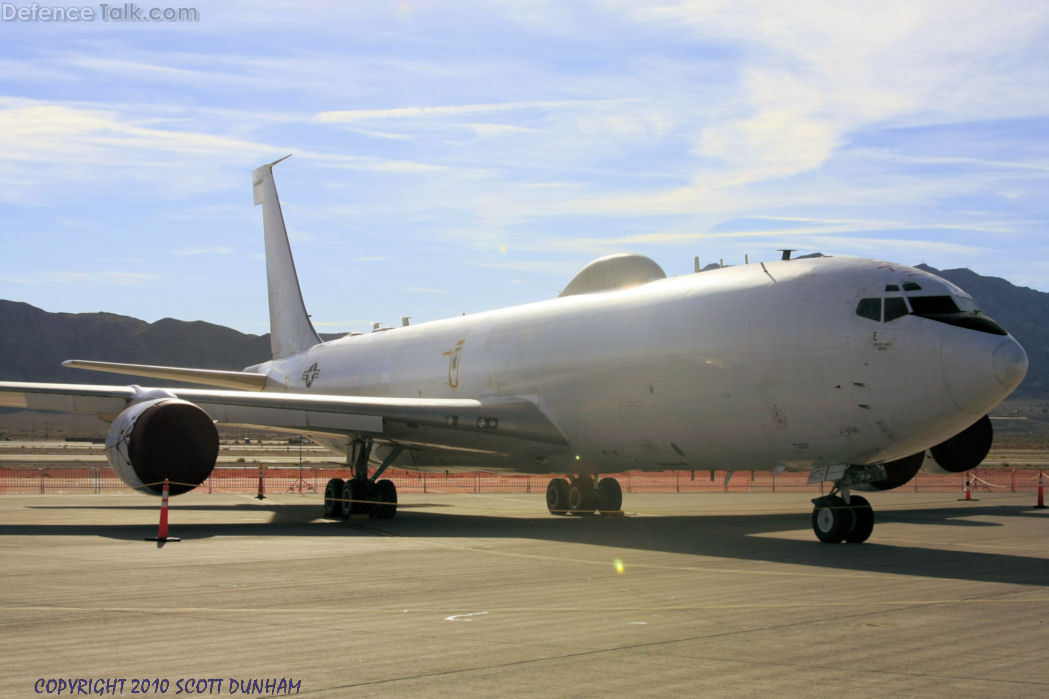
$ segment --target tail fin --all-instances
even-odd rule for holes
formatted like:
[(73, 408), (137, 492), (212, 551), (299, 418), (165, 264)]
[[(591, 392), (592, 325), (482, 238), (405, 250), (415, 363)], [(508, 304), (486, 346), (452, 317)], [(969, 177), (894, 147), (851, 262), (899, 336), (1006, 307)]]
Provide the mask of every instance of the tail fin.
[(271, 351), (274, 359), (296, 354), (320, 343), (320, 339), (312, 325), (304, 305), (272, 172), (272, 167), (291, 155), (257, 168), (253, 172), (254, 204), (263, 206), (263, 214), (271, 335)]

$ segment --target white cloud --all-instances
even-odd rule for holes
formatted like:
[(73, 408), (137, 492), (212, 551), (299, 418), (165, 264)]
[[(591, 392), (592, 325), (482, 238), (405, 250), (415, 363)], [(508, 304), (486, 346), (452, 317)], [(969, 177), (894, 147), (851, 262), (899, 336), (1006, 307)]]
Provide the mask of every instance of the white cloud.
[(236, 252), (235, 248), (231, 246), (204, 246), (195, 248), (185, 248), (173, 250), (172, 254), (182, 257), (195, 256), (201, 256), (230, 255)]
[(22, 285), (100, 285), (124, 287), (134, 287), (146, 285), (163, 279), (164, 275), (145, 273), (102, 271), (85, 272), (57, 270), (49, 271), (44, 270), (30, 274), (16, 275), (0, 275), (0, 281)]
[(1043, 172), (1049, 172), (1049, 161), (1038, 161), (994, 160), (979, 158), (965, 157), (913, 155), (885, 149), (855, 149), (850, 151), (852, 155), (871, 159), (911, 165), (962, 165), (985, 169), (1024, 170)]
[[(631, 250), (680, 246), (698, 242), (718, 242), (722, 244), (748, 240), (747, 246), (774, 249), (780, 245), (794, 245), (800, 249), (848, 252), (881, 252), (882, 257), (895, 248), (911, 251), (936, 251), (973, 255), (985, 250), (986, 246), (939, 240), (927, 233), (933, 230), (947, 230), (985, 235), (1009, 232), (996, 224), (941, 223), (937, 224), (913, 223), (897, 220), (819, 220), (783, 217), (767, 219), (772, 223), (792, 223), (797, 225), (777, 225), (766, 227), (749, 227), (728, 231), (700, 230), (679, 227), (655, 232), (603, 237), (562, 236), (537, 238), (515, 243), (515, 249), (534, 251), (555, 251), (571, 253), (602, 254), (616, 250)], [(913, 235), (907, 238), (899, 237), (904, 233)]]
[(308, 148), (295, 148), (226, 135), (218, 124), (230, 123), (228, 110), (195, 112), (156, 105), (78, 103), (0, 97), (0, 200), (27, 204), (75, 199), (106, 184), (148, 181), (159, 198), (172, 198), (214, 190), (216, 181), (229, 181), (218, 173), (233, 165), (245, 170), (274, 153), (293, 151), (300, 158), (331, 167), (363, 171), (418, 175), (457, 173), (464, 176), (484, 176), (486, 171), (405, 160), (314, 151)]
[(620, 102), (619, 100), (563, 100), (561, 101), (537, 101), (414, 107), (362, 110), (335, 110), (318, 113), (315, 117), (317, 121), (331, 123), (342, 123), (360, 121), (382, 121), (406, 119), (422, 119), (452, 117), (471, 117), (503, 112), (530, 110), (554, 110), (583, 107), (603, 106)]

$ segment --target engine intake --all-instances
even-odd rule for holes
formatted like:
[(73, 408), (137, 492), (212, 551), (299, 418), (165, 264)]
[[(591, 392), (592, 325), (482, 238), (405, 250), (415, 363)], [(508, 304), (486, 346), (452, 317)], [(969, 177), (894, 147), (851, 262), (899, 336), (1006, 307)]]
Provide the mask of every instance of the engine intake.
[(187, 492), (201, 484), (211, 474), (217, 459), (219, 444), (218, 431), (212, 419), (197, 405), (172, 397), (165, 397), (136, 403), (124, 410), (112, 423), (106, 437), (106, 452), (108, 461), (114, 470), (127, 485), (141, 492), (160, 495), (164, 479), (169, 480), (171, 496)]
[(962, 472), (974, 468), (980, 464), (987, 455), (993, 442), (993, 429), (990, 419), (986, 415), (962, 432), (931, 449), (932, 456), (938, 465), (946, 471), (953, 473)]

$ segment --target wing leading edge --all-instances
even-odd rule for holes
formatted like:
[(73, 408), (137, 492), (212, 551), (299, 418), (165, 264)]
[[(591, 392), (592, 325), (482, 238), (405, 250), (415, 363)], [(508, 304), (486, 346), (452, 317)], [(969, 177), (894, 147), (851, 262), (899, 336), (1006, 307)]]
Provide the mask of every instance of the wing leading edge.
[(383, 441), (441, 448), (512, 453), (543, 446), (542, 451), (558, 451), (568, 446), (559, 429), (531, 402), (523, 399), (488, 401), (469, 399), (386, 398), (355, 396), (319, 396), (311, 394), (279, 393), (187, 388), (144, 389), (137, 386), (115, 386), (14, 382), (0, 382), (0, 406), (99, 415), (110, 419), (136, 401), (166, 395), (194, 403), (219, 423), (345, 436), (364, 435)]

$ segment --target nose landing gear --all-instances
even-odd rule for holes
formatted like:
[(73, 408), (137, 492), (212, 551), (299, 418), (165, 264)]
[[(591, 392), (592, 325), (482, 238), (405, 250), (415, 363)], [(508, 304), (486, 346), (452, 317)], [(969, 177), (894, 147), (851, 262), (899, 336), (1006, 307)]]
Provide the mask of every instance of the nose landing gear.
[(844, 498), (833, 493), (813, 500), (812, 527), (818, 539), (825, 543), (861, 543), (867, 540), (872, 532), (874, 524), (874, 515), (873, 510), (866, 498), (856, 495), (849, 496), (846, 491)]

